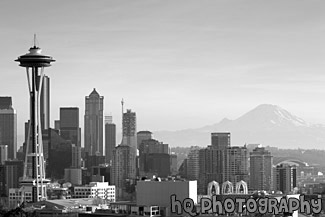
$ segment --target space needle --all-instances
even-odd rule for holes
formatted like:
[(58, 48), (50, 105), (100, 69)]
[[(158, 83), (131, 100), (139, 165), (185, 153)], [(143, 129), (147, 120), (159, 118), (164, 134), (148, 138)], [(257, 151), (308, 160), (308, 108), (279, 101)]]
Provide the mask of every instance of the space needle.
[(17, 58), (15, 61), (19, 62), (21, 67), (26, 68), (30, 101), (30, 120), (28, 130), (28, 135), (25, 159), (23, 178), (20, 182), (22, 197), (22, 201), (31, 202), (37, 202), (46, 199), (46, 187), (50, 180), (46, 179), (43, 149), (41, 126), (40, 103), (41, 93), (45, 67), (50, 67), (51, 63), (55, 61), (51, 56), (41, 54), (42, 49), (36, 46), (36, 35), (34, 35), (34, 46), (30, 48), (28, 53)]

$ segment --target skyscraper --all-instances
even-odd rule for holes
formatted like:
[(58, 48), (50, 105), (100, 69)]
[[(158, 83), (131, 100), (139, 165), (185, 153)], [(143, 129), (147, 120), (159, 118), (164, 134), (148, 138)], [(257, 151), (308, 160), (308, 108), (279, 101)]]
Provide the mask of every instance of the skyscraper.
[(13, 160), (9, 160), (11, 161), (5, 161), (6, 186), (7, 194), (8, 196), (9, 188), (18, 188), (19, 186), (19, 181), (20, 179), (23, 175), (23, 161)]
[(63, 107), (65, 108), (60, 108), (60, 136), (64, 139), (71, 142), (72, 144), (72, 163), (71, 167), (76, 168), (80, 168), (81, 166), (81, 130), (79, 126), (79, 108), (75, 107)]
[(105, 154), (106, 162), (109, 163), (110, 163), (112, 159), (113, 149), (115, 148), (116, 144), (116, 126), (113, 122), (112, 124), (112, 116), (106, 116), (105, 119)]
[(136, 121), (136, 113), (131, 111), (130, 109), (127, 109), (127, 113), (123, 113), (123, 124), (122, 122), (123, 130), (123, 135), (121, 145), (129, 146), (130, 148), (130, 158), (129, 160), (132, 166), (130, 177), (132, 176), (133, 178), (133, 171), (136, 171), (136, 162), (137, 150)]
[(281, 165), (277, 165), (274, 169), (275, 173), (275, 186), (274, 186), (276, 191), (280, 191), (284, 194), (294, 193), (293, 192), (294, 188), (297, 187), (297, 171), (296, 166), (291, 165), (287, 164), (279, 164)]
[(129, 146), (134, 149), (135, 153), (137, 148), (136, 121), (136, 113), (131, 111), (130, 108), (129, 110), (128, 108), (126, 113), (123, 113), (123, 133), (122, 144), (125, 145)]
[(240, 147), (236, 146), (232, 146), (234, 147), (228, 147), (226, 150), (226, 164), (225, 168), (226, 168), (224, 181), (229, 181), (233, 183), (234, 184), (240, 181), (245, 181), (246, 183), (250, 180), (247, 179), (249, 178), (248, 171), (248, 152), (246, 146)]
[(66, 140), (61, 137), (56, 130), (52, 129), (49, 129), (47, 134), (48, 136), (47, 141), (48, 139), (48, 160), (47, 173), (48, 177), (52, 178), (53, 179), (62, 179), (64, 176), (64, 169), (66, 168), (70, 168), (73, 164), (73, 148), (71, 142), (71, 140)]
[(137, 146), (139, 150), (139, 146), (141, 145), (142, 141), (152, 139), (152, 132), (148, 131), (141, 131), (137, 132)]
[(47, 130), (50, 126), (50, 79), (48, 76), (44, 75), (43, 79), (41, 95), (40, 102), (40, 108), (41, 124), (42, 130)]
[(116, 187), (116, 196), (120, 199), (124, 199), (126, 194), (126, 180), (135, 180), (136, 176), (136, 172), (134, 163), (135, 161), (135, 156), (131, 147), (129, 146), (124, 145), (120, 145), (116, 147), (115, 147), (113, 151), (112, 168), (112, 170), (111, 183), (115, 185)]
[(221, 184), (226, 181), (226, 173), (227, 169), (226, 160), (227, 148), (230, 148), (230, 133), (226, 132), (221, 133), (211, 133), (211, 145), (206, 148), (199, 151), (200, 159), (200, 170), (199, 174), (200, 178), (198, 182), (198, 189), (200, 193), (206, 193), (206, 187), (210, 181), (215, 181)]
[(269, 151), (265, 150), (265, 148), (263, 147), (256, 147), (250, 154), (250, 177), (249, 188), (252, 190), (263, 190), (267, 191), (272, 190), (273, 186), (273, 172), (272, 168), (273, 162), (273, 157)]
[(228, 132), (224, 132), (226, 133), (211, 133), (211, 144), (213, 148), (218, 149), (224, 150), (228, 147), (230, 147), (230, 133)]
[(17, 118), (16, 111), (13, 109), (12, 104), (12, 98), (10, 97), (0, 97), (0, 145), (7, 145), (8, 147), (8, 159), (14, 159), (16, 158), (17, 146)]
[(166, 177), (170, 175), (171, 174), (170, 167), (170, 158), (169, 147), (168, 145), (153, 139), (148, 139), (150, 140), (143, 140), (141, 144), (139, 146), (139, 173), (141, 177), (146, 176), (157, 175), (161, 177)]
[(187, 157), (187, 176), (188, 180), (199, 180), (199, 151), (201, 148), (197, 146), (192, 146), (189, 153)]
[(218, 164), (218, 157), (221, 151), (214, 148), (213, 149), (211, 145), (206, 148), (202, 149), (199, 150), (199, 174), (200, 178), (198, 181), (198, 191), (200, 194), (204, 194), (208, 193), (206, 191), (208, 183), (212, 181), (215, 181), (219, 183), (222, 183), (223, 179), (223, 174), (219, 172), (222, 167), (221, 168)]
[(71, 142), (71, 143), (78, 147), (81, 147), (81, 137), (80, 132), (81, 130), (79, 126), (79, 108), (75, 107), (62, 107), (64, 108), (60, 108), (60, 134), (63, 139), (72, 141)]
[[(112, 167), (112, 171), (111, 182), (116, 185), (116, 191), (117, 197), (121, 198), (125, 198), (129, 194), (127, 186), (135, 184), (136, 172), (136, 160), (137, 148), (136, 125), (136, 114), (130, 110), (127, 110), (127, 112), (123, 113), (122, 126), (123, 129), (122, 134), (122, 141), (120, 145), (114, 148), (113, 152)], [(122, 100), (122, 106), (124, 105)], [(123, 111), (123, 107), (122, 107), (122, 111)]]
[(104, 97), (99, 95), (95, 88), (94, 88), (90, 95), (85, 97), (85, 113), (84, 120), (85, 118), (84, 125), (84, 135), (85, 151), (89, 153), (90, 156), (94, 155), (98, 155), (103, 156), (103, 103)]

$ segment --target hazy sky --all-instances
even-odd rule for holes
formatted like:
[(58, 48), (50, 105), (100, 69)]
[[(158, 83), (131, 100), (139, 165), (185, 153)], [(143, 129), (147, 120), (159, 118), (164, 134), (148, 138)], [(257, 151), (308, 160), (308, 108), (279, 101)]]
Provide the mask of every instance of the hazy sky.
[(137, 113), (138, 130), (157, 130), (194, 128), (218, 122), (225, 117), (234, 119), (258, 105), (264, 103), (276, 104), (309, 122), (318, 123), (325, 123), (325, 51), (325, 2), (310, 0), (274, 0), (270, 1), (252, 0), (239, 1), (225, 0), (142, 0), (68, 1), (28, 1), (0, 0), (0, 42), (1, 46), (0, 59), (0, 96), (12, 96), (14, 106), (18, 114), (18, 134), (23, 134), (23, 124), (29, 116), (27, 80), (25, 71), (13, 60), (26, 52), (33, 43), (33, 34), (37, 33), (38, 43), (44, 54), (52, 55), (57, 61), (44, 72), (51, 78), (51, 125), (59, 116), (59, 107), (76, 106), (80, 108), (80, 118), (83, 132), (84, 99), (95, 87), (104, 98), (105, 115), (111, 113), (119, 129), (121, 125), (121, 114), (120, 100), (124, 97), (126, 108), (130, 108)]

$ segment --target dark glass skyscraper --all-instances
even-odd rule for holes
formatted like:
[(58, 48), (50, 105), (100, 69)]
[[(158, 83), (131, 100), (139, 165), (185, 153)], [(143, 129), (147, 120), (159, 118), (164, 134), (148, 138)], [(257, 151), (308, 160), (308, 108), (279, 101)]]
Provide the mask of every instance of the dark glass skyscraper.
[(63, 139), (72, 141), (71, 142), (71, 143), (79, 147), (81, 146), (81, 140), (79, 122), (79, 108), (75, 107), (63, 107), (65, 108), (60, 108), (60, 134)]
[(85, 150), (90, 156), (95, 155), (99, 155), (103, 156), (103, 103), (104, 97), (99, 95), (95, 88), (94, 88), (90, 95), (85, 97), (85, 114), (84, 119), (85, 117), (84, 124), (84, 140)]
[(295, 187), (297, 187), (297, 170), (296, 166), (287, 164), (279, 164), (281, 165), (277, 165), (274, 169), (275, 174), (274, 180), (275, 178), (275, 185), (274, 187), (276, 191), (280, 191), (285, 194), (292, 194), (294, 190)]
[(16, 111), (13, 109), (12, 104), (12, 98), (10, 97), (0, 97), (0, 145), (7, 145), (8, 147), (8, 159), (14, 159), (16, 158), (17, 146), (17, 118)]
[(140, 176), (147, 176), (156, 175), (160, 177), (166, 177), (170, 175), (171, 175), (170, 166), (170, 158), (169, 147), (168, 145), (153, 139), (148, 139), (150, 140), (143, 140), (141, 144), (139, 146), (139, 164)]
[(148, 131), (141, 131), (137, 132), (137, 146), (139, 150), (139, 146), (141, 145), (142, 141), (152, 139), (152, 132)]
[(105, 152), (106, 162), (109, 163), (110, 163), (112, 159), (113, 149), (115, 148), (116, 144), (116, 126), (113, 122), (112, 124), (112, 117), (110, 116), (106, 116), (105, 119)]
[(230, 133), (226, 132), (224, 133), (211, 133), (211, 143), (212, 147), (216, 149), (220, 149), (224, 150), (228, 147), (230, 147)]

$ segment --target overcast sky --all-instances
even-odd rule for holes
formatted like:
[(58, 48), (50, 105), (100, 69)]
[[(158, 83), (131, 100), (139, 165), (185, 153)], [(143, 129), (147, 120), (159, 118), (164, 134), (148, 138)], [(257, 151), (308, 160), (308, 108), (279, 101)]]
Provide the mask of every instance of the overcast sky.
[(38, 43), (44, 54), (52, 55), (57, 61), (44, 72), (51, 78), (51, 126), (59, 116), (59, 107), (76, 106), (80, 108), (80, 118), (83, 133), (84, 98), (95, 88), (104, 97), (104, 106), (105, 114), (111, 114), (119, 129), (121, 125), (121, 98), (125, 99), (125, 107), (137, 112), (138, 130), (172, 130), (199, 127), (218, 122), (225, 117), (234, 119), (260, 104), (265, 103), (275, 104), (312, 123), (325, 123), (325, 67), (324, 63), (325, 7), (324, 1), (304, 0), (274, 0), (270, 1), (252, 0), (243, 1), (221, 0), (146, 0), (46, 1), (26, 1), (2, 0), (0, 4), (0, 42), (1, 46), (0, 59), (0, 96), (13, 96), (13, 104), (18, 114), (18, 134), (23, 134), (23, 123), (29, 118), (27, 81), (25, 71), (13, 60), (26, 52), (33, 44), (33, 34), (37, 33)]

